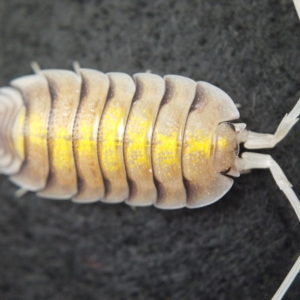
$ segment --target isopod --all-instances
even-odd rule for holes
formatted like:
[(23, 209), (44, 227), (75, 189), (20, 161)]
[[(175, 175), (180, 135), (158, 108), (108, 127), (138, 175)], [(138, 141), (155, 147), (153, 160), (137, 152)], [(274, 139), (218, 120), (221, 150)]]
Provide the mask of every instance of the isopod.
[[(233, 101), (224, 91), (213, 85), (203, 81), (196, 82), (186, 77), (175, 75), (160, 76), (150, 73), (139, 73), (132, 76), (122, 73), (104, 73), (94, 70), (77, 67), (75, 72), (63, 70), (36, 70), (36, 74), (21, 77), (12, 81), (10, 87), (0, 88), (0, 172), (10, 176), (11, 181), (25, 190), (37, 192), (40, 197), (59, 199), (72, 198), (74, 202), (88, 203), (100, 200), (109, 203), (119, 203), (124, 201), (131, 206), (144, 206), (153, 205), (162, 209), (195, 208), (212, 204), (228, 192), (233, 183), (233, 178), (248, 170), (256, 168), (263, 169), (270, 169), (276, 183), (286, 196), (300, 219), (300, 203), (283, 171), (270, 155), (248, 152), (239, 155), (239, 147), (242, 143), (246, 149), (272, 148), (285, 137), (298, 120), (300, 112), (300, 99), (291, 111), (282, 120), (274, 134), (257, 133), (246, 129), (245, 123), (232, 123), (239, 118), (239, 113)], [(298, 259), (287, 279), (296, 276), (299, 270), (300, 259)], [(288, 281), (284, 281), (282, 288), (287, 289)]]

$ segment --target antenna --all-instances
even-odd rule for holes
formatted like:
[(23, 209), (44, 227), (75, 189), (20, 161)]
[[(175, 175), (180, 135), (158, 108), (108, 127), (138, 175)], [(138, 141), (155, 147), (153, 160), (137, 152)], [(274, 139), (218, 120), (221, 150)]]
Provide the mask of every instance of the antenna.
[(299, 18), (300, 20), (300, 0), (294, 0), (294, 4)]

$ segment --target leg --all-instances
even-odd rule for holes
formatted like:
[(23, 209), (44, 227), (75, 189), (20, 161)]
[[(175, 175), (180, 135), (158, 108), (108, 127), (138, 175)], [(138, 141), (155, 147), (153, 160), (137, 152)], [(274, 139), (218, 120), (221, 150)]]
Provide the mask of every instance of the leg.
[(33, 71), (35, 74), (39, 74), (41, 71), (41, 69), (39, 65), (36, 61), (32, 61), (34, 62), (31, 62), (31, 67)]
[(80, 75), (80, 64), (76, 61), (73, 62), (73, 67), (76, 74), (77, 72), (77, 75)]
[(300, 18), (300, 0), (294, 0), (294, 4), (297, 12), (298, 14), (299, 20)]
[[(238, 169), (241, 171), (253, 169), (270, 169), (272, 175), (276, 183), (286, 196), (290, 202), (299, 220), (300, 220), (300, 203), (294, 191), (293, 191), (291, 183), (288, 180), (280, 167), (273, 159), (270, 155), (256, 153), (246, 152), (242, 154), (242, 158), (238, 159), (237, 164)], [(283, 297), (290, 286), (298, 274), (300, 269), (300, 255), (297, 260), (284, 280), (275, 294), (272, 298), (272, 300), (279, 300)]]
[(288, 289), (298, 274), (300, 270), (300, 255), (298, 258), (280, 286), (279, 288), (274, 295), (271, 300), (278, 300), (282, 299)]
[(240, 171), (248, 170), (253, 169), (270, 169), (272, 175), (276, 183), (280, 189), (286, 196), (293, 208), (299, 220), (300, 220), (300, 202), (292, 188), (292, 184), (288, 180), (279, 165), (273, 159), (270, 155), (249, 152), (245, 152), (242, 154), (242, 158), (237, 161), (237, 166)]
[(246, 132), (247, 136), (246, 135), (246, 140), (244, 146), (248, 149), (255, 149), (272, 148), (283, 139), (297, 122), (300, 114), (300, 98), (290, 113), (286, 114), (280, 123), (275, 133), (273, 134), (266, 134), (249, 131)]
[(17, 198), (21, 198), (22, 197), (29, 192), (28, 190), (21, 188), (19, 188), (15, 193), (15, 197)]

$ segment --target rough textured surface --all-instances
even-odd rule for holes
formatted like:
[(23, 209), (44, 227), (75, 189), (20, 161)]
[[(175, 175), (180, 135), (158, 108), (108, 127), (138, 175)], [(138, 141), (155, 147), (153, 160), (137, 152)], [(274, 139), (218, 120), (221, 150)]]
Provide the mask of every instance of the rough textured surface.
[[(20, 299), (237, 299), (270, 299), (295, 260), (300, 246), (299, 226), (295, 214), (267, 171), (255, 171), (238, 179), (232, 190), (218, 204), (198, 210), (161, 211), (153, 208), (132, 209), (125, 205), (76, 205), (70, 202), (41, 200), (30, 193), (18, 200), (14, 195), (16, 188), (3, 176), (0, 182), (0, 298), (5, 300)], [(29, 62), (36, 59), (42, 67), (70, 68), (72, 61), (78, 60), (83, 67), (93, 67), (106, 71), (123, 71), (131, 74), (149, 69), (158, 74), (171, 73), (185, 75), (197, 80), (205, 80), (219, 86), (231, 95), (234, 100), (242, 105), (241, 116), (252, 130), (273, 131), (284, 113), (290, 109), (300, 95), (300, 61), (299, 57), (300, 35), (300, 24), (291, 0), (175, 1), (141, 1), (135, 0), (75, 1), (1, 0), (0, 5), (0, 68), (0, 86), (7, 84), (11, 78), (30, 73)], [(300, 191), (299, 125), (272, 153), (284, 169), (299, 195)], [(299, 277), (285, 299), (300, 299)]]

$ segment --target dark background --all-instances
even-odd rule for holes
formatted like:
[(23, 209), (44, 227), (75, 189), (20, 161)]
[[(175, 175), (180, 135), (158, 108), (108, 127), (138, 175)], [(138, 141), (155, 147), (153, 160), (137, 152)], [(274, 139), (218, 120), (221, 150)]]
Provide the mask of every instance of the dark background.
[[(76, 205), (68, 201), (43, 200), (30, 193), (18, 200), (14, 195), (16, 188), (4, 176), (0, 179), (0, 300), (26, 299), (248, 299), (270, 299), (296, 259), (300, 247), (299, 223), (288, 201), (276, 186), (268, 171), (255, 171), (238, 179), (233, 188), (221, 201), (209, 207), (195, 210), (160, 211), (154, 208), (133, 209), (125, 205), (108, 205), (104, 204)], [(83, 67), (91, 67), (105, 71), (122, 71), (130, 74), (148, 70), (162, 75), (171, 73), (185, 75), (197, 80), (205, 80), (219, 86), (231, 95), (234, 101), (241, 104), (241, 118), (252, 130), (273, 132), (285, 112), (289, 111), (300, 96), (300, 24), (291, 0), (250, 0), (132, 1), (117, 0), (95, 1), (74, 1), (0, 0), (1, 25), (0, 58), (0, 86), (7, 85), (11, 79), (31, 72), (29, 63), (35, 59), (44, 68), (71, 68), (73, 60), (78, 60)], [(300, 123), (272, 153), (294, 185), (296, 191), (300, 196), (300, 159)], [(285, 299), (300, 299), (299, 276)]]

